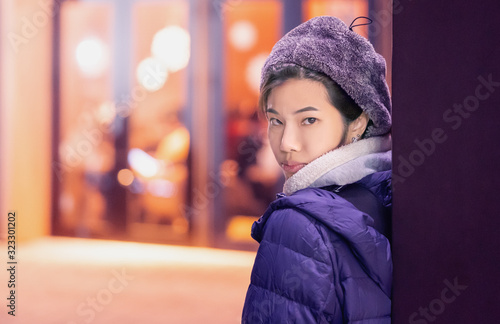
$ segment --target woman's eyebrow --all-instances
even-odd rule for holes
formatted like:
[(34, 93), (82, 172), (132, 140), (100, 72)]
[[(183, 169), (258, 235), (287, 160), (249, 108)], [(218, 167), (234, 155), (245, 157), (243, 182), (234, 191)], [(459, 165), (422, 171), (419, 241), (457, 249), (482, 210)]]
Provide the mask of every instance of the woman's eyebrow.
[(279, 114), (275, 109), (271, 108), (267, 108), (266, 111), (266, 113), (273, 113), (279, 115)]
[[(318, 111), (320, 110), (314, 107), (309, 106), (300, 109), (294, 112), (294, 114), (297, 114), (308, 111)], [(275, 109), (271, 108), (267, 108), (266, 111), (266, 113), (273, 113), (279, 115), (279, 114)]]
[(314, 107), (308, 106), (309, 107), (305, 107), (298, 110), (293, 113), (296, 114), (308, 111), (318, 111), (320, 110)]

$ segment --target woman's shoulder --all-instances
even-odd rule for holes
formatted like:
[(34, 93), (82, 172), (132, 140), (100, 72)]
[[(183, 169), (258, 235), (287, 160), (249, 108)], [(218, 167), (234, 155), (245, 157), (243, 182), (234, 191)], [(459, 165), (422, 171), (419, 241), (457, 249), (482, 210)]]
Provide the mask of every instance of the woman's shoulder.
[(393, 171), (389, 170), (384, 171), (376, 172), (365, 177), (357, 182), (357, 183), (370, 190), (379, 200), (386, 208), (392, 205), (392, 172)]
[(326, 224), (319, 219), (321, 214), (327, 214), (333, 205), (328, 203), (328, 196), (333, 197), (327, 192), (322, 192), (325, 190), (311, 188), (279, 199), (272, 203), (266, 212), (252, 227), (252, 237), (258, 241), (263, 249), (267, 251), (275, 251), (270, 254), (277, 253), (281, 249), (286, 250), (282, 256), (283, 261), (287, 261), (299, 258), (306, 258), (321, 263), (328, 262), (331, 248), (329, 241), (335, 233), (326, 234), (331, 231)]
[(283, 230), (287, 230), (284, 227), (303, 229), (313, 223), (313, 219), (308, 214), (305, 210), (317, 210), (324, 206), (324, 199), (317, 199), (320, 190), (305, 190), (289, 196), (279, 194), (277, 199), (271, 203), (262, 216), (252, 225), (252, 237), (260, 242), (265, 231), (274, 231), (274, 229)]
[(314, 233), (319, 229), (324, 228), (329, 231), (340, 232), (351, 231), (355, 228), (347, 228), (347, 224), (358, 224), (357, 228), (366, 227), (366, 219), (360, 211), (349, 202), (337, 195), (329, 191), (318, 188), (307, 188), (300, 190), (289, 196), (284, 196), (275, 200), (268, 208), (261, 218), (253, 224), (252, 231), (252, 237), (260, 242), (265, 232), (279, 231), (283, 232), (285, 228), (294, 228), (298, 229), (289, 232), (303, 231), (305, 230)]

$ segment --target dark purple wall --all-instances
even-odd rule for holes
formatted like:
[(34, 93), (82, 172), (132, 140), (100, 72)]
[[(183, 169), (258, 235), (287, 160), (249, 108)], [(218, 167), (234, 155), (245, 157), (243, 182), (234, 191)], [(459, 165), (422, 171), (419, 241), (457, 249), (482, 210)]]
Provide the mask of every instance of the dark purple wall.
[(500, 4), (497, 0), (473, 1), (394, 0), (393, 57), (394, 216), (393, 220), (394, 288), (393, 323), (500, 323), (500, 87)]

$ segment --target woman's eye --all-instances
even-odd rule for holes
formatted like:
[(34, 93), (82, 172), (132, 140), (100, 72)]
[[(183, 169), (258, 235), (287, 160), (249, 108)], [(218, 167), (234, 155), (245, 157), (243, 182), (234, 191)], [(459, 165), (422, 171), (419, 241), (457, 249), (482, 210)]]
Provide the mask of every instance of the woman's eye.
[(309, 125), (314, 123), (318, 120), (316, 118), (312, 117), (308, 118), (306, 118), (303, 122), (304, 124)]
[(282, 124), (281, 121), (277, 120), (279, 119), (274, 118), (270, 118), (269, 121), (270, 124), (274, 126), (277, 126)]

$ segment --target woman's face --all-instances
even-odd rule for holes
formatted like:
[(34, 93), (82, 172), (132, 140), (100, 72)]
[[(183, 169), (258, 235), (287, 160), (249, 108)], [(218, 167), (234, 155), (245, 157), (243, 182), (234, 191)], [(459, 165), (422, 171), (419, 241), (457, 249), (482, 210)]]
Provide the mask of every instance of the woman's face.
[(329, 101), (327, 91), (323, 84), (316, 81), (304, 79), (290, 79), (272, 90), (267, 100), (268, 136), (272, 150), (277, 161), (283, 170), (287, 179), (307, 164), (323, 154), (340, 146), (344, 140), (345, 128), (341, 114)]

